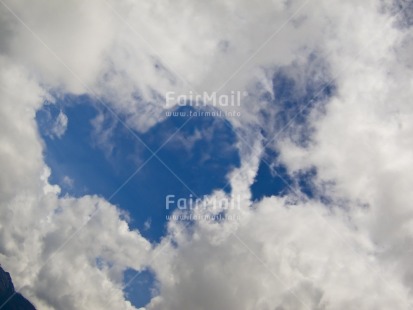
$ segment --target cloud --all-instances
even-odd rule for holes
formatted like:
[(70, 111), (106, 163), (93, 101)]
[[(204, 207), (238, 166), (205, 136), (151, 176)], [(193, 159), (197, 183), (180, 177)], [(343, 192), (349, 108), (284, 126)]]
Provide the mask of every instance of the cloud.
[(67, 176), (64, 176), (62, 180), (62, 185), (70, 189), (73, 188), (74, 184), (74, 180), (71, 178)]
[(56, 119), (54, 125), (53, 123), (52, 133), (58, 138), (62, 137), (65, 132), (67, 128), (68, 123), (68, 119), (66, 115), (61, 111), (60, 111)]
[[(300, 123), (294, 122), (279, 136), (278, 128), (260, 124), (269, 131), (268, 137), (278, 136), (272, 146), (287, 166), (291, 175), (314, 168), (318, 175), (313, 181), (317, 189), (316, 197), (328, 197), (328, 200), (301, 201), (292, 193), (285, 198), (269, 198), (242, 212), (240, 224), (229, 221), (222, 223), (199, 221), (195, 228), (187, 229), (171, 224), (172, 241), (164, 239), (166, 251), (155, 268), (160, 281), (160, 296), (152, 300), (149, 309), (212, 308), (241, 309), (382, 309), (395, 308), (406, 309), (411, 307), (412, 268), (409, 262), (412, 233), (411, 193), (409, 186), (412, 177), (411, 130), (411, 58), (411, 35), (404, 28), (400, 28), (393, 18), (379, 12), (379, 6), (374, 2), (368, 2), (354, 13), (353, 3), (346, 3), (338, 10), (339, 5), (326, 9), (334, 24), (332, 31), (337, 39), (330, 37), (320, 47), (329, 68), (336, 92), (329, 98), (316, 102), (307, 117), (307, 144), (298, 143), (296, 137), (303, 133)], [(298, 65), (294, 82), (300, 85), (314, 79), (305, 61)], [(254, 174), (254, 166), (245, 164), (244, 169)], [(241, 183), (249, 185), (247, 176)], [(233, 181), (240, 179), (235, 171)]]
[[(129, 302), (124, 299), (122, 288), (122, 275), (125, 268), (141, 269), (147, 262), (151, 246), (137, 231), (131, 231), (123, 218), (122, 212), (99, 197), (93, 196), (85, 196), (78, 199), (67, 197), (58, 198), (59, 188), (47, 183), (48, 169), (43, 162), (42, 151), (43, 147), (37, 129), (34, 117), (47, 95), (34, 80), (30, 79), (26, 70), (10, 63), (6, 58), (2, 57), (1, 83), (7, 91), (2, 91), (0, 115), (2, 122), (1, 164), (3, 171), (0, 179), (1, 185), (1, 195), (0, 258), (3, 265), (10, 270), (16, 285), (39, 309), (78, 309), (103, 308), (109, 305), (114, 308), (133, 309)], [(97, 259), (104, 263), (97, 267)], [(84, 225), (79, 234), (73, 234)], [(70, 244), (64, 243), (71, 238)]]
[(375, 308), (384, 309), (391, 307), (407, 309), (410, 301), (408, 290), (400, 281), (400, 274), (394, 272), (393, 267), (384, 268), (375, 253), (375, 245), (367, 236), (356, 229), (344, 210), (331, 211), (318, 203), (291, 203), (285, 198), (272, 197), (264, 200), (251, 208), (247, 208), (238, 213), (240, 220), (220, 223), (207, 221), (199, 221), (194, 229), (188, 230), (178, 224), (170, 224), (171, 236), (157, 249), (160, 253), (158, 258), (154, 263), (154, 268), (159, 281), (160, 296), (153, 299), (148, 309), (299, 309), (346, 309), (350, 308), (367, 309)]
[[(167, 1), (156, 4), (107, 1), (103, 4), (97, 1), (85, 3), (76, 0), (53, 5), (45, 0), (35, 5), (22, 1), (4, 1), (7, 7), (2, 6), (2, 23), (8, 26), (2, 36), (2, 44), (12, 60), (24, 65), (47, 87), (61, 92), (78, 94), (87, 93), (100, 100), (125, 117), (128, 125), (143, 132), (164, 118), (166, 92), (173, 91), (178, 94), (193, 91), (199, 93), (217, 91), (222, 88), (221, 93), (244, 90), (247, 85), (262, 75), (260, 67), (276, 65), (287, 65), (296, 60), (296, 56), (304, 57), (313, 50), (325, 31), (325, 22), (314, 13), (314, 8), (302, 1), (291, 1), (278, 4), (268, 0), (256, 6), (245, 0), (236, 5), (231, 1), (213, 1), (207, 5), (201, 2), (183, 0), (173, 5)], [(255, 113), (247, 113), (254, 109), (255, 102), (246, 101), (242, 108), (245, 119), (255, 118)], [(262, 23), (256, 23), (257, 17)]]

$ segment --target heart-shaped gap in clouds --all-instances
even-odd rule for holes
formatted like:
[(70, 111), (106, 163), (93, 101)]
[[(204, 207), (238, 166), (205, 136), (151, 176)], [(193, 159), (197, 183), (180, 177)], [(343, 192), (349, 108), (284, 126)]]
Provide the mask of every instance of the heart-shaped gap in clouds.
[[(67, 96), (55, 104), (46, 105), (38, 112), (36, 117), (41, 135), (45, 143), (45, 160), (52, 170), (50, 181), (62, 187), (62, 196), (66, 193), (76, 196), (87, 194), (98, 194), (116, 204), (130, 216), (130, 225), (140, 230), (141, 234), (153, 242), (157, 242), (165, 233), (166, 215), (170, 214), (176, 206), (172, 203), (166, 209), (166, 197), (173, 194), (175, 203), (179, 198), (190, 199), (207, 195), (218, 189), (229, 191), (227, 176), (230, 171), (240, 165), (240, 159), (236, 145), (237, 139), (229, 124), (225, 124), (222, 118), (209, 116), (195, 117), (189, 120), (189, 114), (167, 118), (144, 133), (135, 132), (131, 133), (110, 114), (97, 108), (89, 97), (71, 97)], [(50, 127), (62, 112), (68, 119), (66, 132), (58, 137), (50, 135)], [(189, 112), (193, 107), (179, 107), (178, 112)], [(159, 150), (155, 157), (144, 145), (145, 144), (153, 151)], [(120, 186), (133, 175), (131, 179), (113, 196)]]
[[(240, 166), (240, 159), (236, 145), (237, 139), (229, 124), (224, 124), (223, 118), (206, 116), (189, 119), (189, 113), (185, 116), (170, 117), (143, 133), (136, 132), (132, 133), (109, 113), (101, 110), (90, 98), (83, 96), (75, 97), (67, 96), (54, 104), (45, 105), (36, 115), (39, 130), (45, 143), (45, 161), (51, 169), (50, 183), (61, 186), (61, 195), (69, 194), (75, 196), (81, 196), (87, 194), (96, 194), (104, 197), (124, 211), (132, 229), (138, 229), (143, 236), (156, 244), (166, 233), (167, 218), (177, 206), (176, 201), (181, 198), (188, 199), (206, 196), (219, 188), (229, 193), (230, 189), (226, 175), (233, 169)], [(63, 112), (67, 119), (67, 130), (58, 136), (50, 134), (52, 126)], [(139, 302), (138, 307), (143, 306), (151, 297), (149, 291), (144, 294), (148, 298)], [(180, 107), (177, 112), (189, 112), (193, 107)], [(166, 206), (167, 195), (172, 195), (171, 201), (175, 202)], [(144, 145), (145, 143), (154, 153), (159, 149), (155, 157)], [(148, 275), (152, 284), (155, 280)], [(130, 290), (135, 290), (133, 282)]]

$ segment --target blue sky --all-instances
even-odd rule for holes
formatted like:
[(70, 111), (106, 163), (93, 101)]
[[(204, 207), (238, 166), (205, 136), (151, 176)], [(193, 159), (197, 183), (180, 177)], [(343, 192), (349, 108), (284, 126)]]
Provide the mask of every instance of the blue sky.
[[(128, 212), (131, 217), (131, 226), (139, 229), (144, 236), (155, 242), (165, 234), (165, 216), (169, 213), (165, 209), (165, 196), (174, 194), (178, 197), (202, 197), (209, 194), (214, 190), (223, 189), (228, 192), (231, 188), (226, 175), (240, 164), (238, 151), (235, 145), (237, 140), (229, 125), (224, 124), (222, 119), (210, 117), (195, 118), (186, 123), (174, 137), (166, 142), (186, 121), (188, 117), (170, 117), (143, 134), (137, 133), (139, 140), (121, 125), (117, 124), (107, 145), (98, 145), (99, 134), (93, 130), (92, 122), (99, 112), (95, 105), (85, 97), (70, 99), (70, 105), (63, 101), (56, 105), (49, 105), (38, 112), (37, 119), (40, 130), (46, 143), (45, 160), (52, 169), (51, 182), (62, 186), (62, 195), (68, 193), (73, 195), (96, 194), (108, 199), (112, 196), (111, 202)], [(61, 111), (65, 112), (69, 120), (66, 133), (60, 138), (47, 135), (47, 130)], [(158, 158), (153, 156), (119, 192), (118, 188), (153, 154), (144, 145), (155, 151), (163, 145), (157, 154)], [(64, 181), (65, 176), (73, 180), (73, 187), (68, 186)], [(145, 222), (151, 221), (150, 228), (145, 229)], [(114, 123), (109, 118), (108, 123)], [(112, 149), (108, 150), (110, 142)], [(105, 113), (108, 118), (113, 117)]]

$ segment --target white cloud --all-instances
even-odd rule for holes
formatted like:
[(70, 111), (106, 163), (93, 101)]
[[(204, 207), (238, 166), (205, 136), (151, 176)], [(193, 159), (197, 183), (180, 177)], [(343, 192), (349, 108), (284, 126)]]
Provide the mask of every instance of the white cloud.
[[(48, 170), (43, 163), (42, 152), (42, 143), (38, 134), (34, 117), (36, 109), (40, 108), (46, 94), (34, 81), (29, 79), (26, 71), (10, 63), (7, 58), (1, 57), (2, 68), (0, 78), (2, 86), (0, 116), (2, 120), (1, 163), (3, 173), (0, 178), (1, 192), (0, 258), (3, 266), (11, 272), (17, 288), (41, 309), (96, 309), (108, 306), (114, 308), (133, 309), (129, 302), (125, 301), (122, 290), (122, 272), (127, 268), (141, 269), (147, 261), (151, 245), (135, 231), (130, 231), (119, 210), (99, 197), (87, 196), (77, 199), (68, 197), (58, 198), (59, 188), (50, 186), (47, 182)], [(90, 219), (90, 221), (67, 245), (61, 248), (65, 241)], [(97, 258), (106, 263), (103, 268), (98, 268), (96, 262)]]
[[(94, 1), (86, 3), (79, 1), (60, 2), (53, 4), (43, 1), (35, 5), (22, 1), (4, 1), (7, 5), (26, 25), (21, 24), (6, 8), (2, 7), (2, 16), (10, 31), (1, 35), (5, 48), (14, 61), (26, 65), (44, 85), (60, 91), (76, 93), (88, 93), (105, 101), (116, 111), (126, 116), (129, 125), (139, 130), (146, 130), (164, 117), (165, 103), (164, 97), (167, 92), (185, 93), (189, 90), (200, 92), (218, 90), (232, 77), (222, 92), (243, 90), (247, 84), (261, 75), (259, 67), (266, 65), (286, 65), (296, 60), (297, 55), (304, 57), (310, 53), (324, 33), (325, 21), (314, 12), (315, 8), (300, 1), (291, 1), (277, 4), (273, 1), (264, 1), (258, 6), (244, 0), (236, 5), (231, 1), (215, 1), (205, 4), (200, 1), (183, 0), (173, 4), (167, 1), (156, 4), (137, 2)], [(242, 106), (244, 118), (254, 120), (254, 113), (249, 113), (256, 103), (247, 101)], [(261, 45), (259, 52), (249, 59)]]
[(62, 180), (62, 185), (70, 189), (72, 189), (74, 185), (74, 180), (68, 176), (64, 176)]
[(325, 309), (383, 309), (394, 308), (407, 309), (410, 301), (407, 288), (400, 281), (400, 274), (390, 267), (384, 268), (376, 254), (375, 244), (366, 235), (358, 231), (348, 219), (345, 211), (330, 211), (318, 203), (301, 203), (291, 205), (284, 199), (274, 197), (265, 200), (254, 207), (242, 210), (239, 223), (234, 222), (216, 223), (200, 221), (191, 232), (181, 233), (182, 227), (171, 226), (171, 234), (177, 247), (167, 243), (159, 247), (160, 254), (154, 265), (160, 284), (160, 296), (154, 299), (148, 309)]
[(68, 124), (68, 120), (67, 116), (62, 112), (64, 111), (60, 111), (53, 123), (51, 128), (50, 129), (50, 136), (53, 137), (61, 138), (64, 134), (66, 131)]
[[(355, 9), (352, 2), (324, 8), (334, 23), (330, 33), (337, 38), (330, 37), (320, 46), (333, 76), (337, 94), (326, 103), (325, 109), (315, 110), (310, 115), (310, 126), (316, 130), (310, 137), (310, 145), (306, 147), (294, 144), (288, 137), (296, 135), (298, 130), (294, 125), (274, 143), (283, 163), (293, 172), (316, 167), (318, 190), (332, 199), (331, 203), (312, 202), (308, 203), (284, 200), (273, 197), (263, 201), (248, 211), (243, 210), (241, 223), (211, 223), (199, 222), (197, 228), (176, 234), (174, 241), (179, 247), (169, 246), (155, 268), (160, 279), (160, 296), (153, 300), (149, 309), (212, 308), (241, 309), (366, 309), (411, 308), (412, 271), (410, 262), (412, 238), (411, 185), (413, 175), (411, 125), (412, 70), (410, 58), (405, 56), (411, 54), (411, 37), (408, 31), (395, 28), (394, 22), (378, 12), (378, 3), (367, 2)], [(306, 74), (306, 67), (297, 75), (307, 81), (313, 77)], [(228, 233), (232, 229), (240, 240)], [(326, 181), (332, 184), (325, 189)], [(264, 123), (265, 129), (272, 128)]]

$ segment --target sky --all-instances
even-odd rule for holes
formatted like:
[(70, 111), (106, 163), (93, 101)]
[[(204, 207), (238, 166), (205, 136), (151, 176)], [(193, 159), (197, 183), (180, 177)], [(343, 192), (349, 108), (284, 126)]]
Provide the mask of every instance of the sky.
[(413, 56), (413, 3), (409, 0), (365, 0), (213, 1), (183, 0), (172, 1), (78, 0), (54, 1), (0, 0), (0, 265), (11, 274), (15, 288), (39, 309), (137, 309), (141, 310), (266, 309), (413, 309), (413, 269), (411, 262), (413, 243)]

